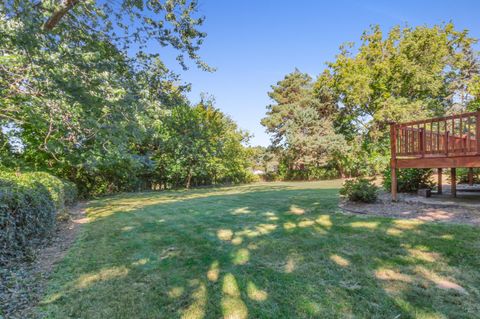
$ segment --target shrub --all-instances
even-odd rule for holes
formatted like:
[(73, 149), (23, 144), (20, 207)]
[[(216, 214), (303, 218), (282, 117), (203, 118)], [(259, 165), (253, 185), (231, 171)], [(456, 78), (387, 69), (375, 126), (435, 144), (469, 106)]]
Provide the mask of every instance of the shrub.
[[(469, 182), (468, 175), (469, 169), (467, 168), (457, 168), (457, 177), (458, 183), (467, 183)], [(474, 169), (473, 172), (473, 182), (476, 183), (480, 183), (480, 169)]]
[[(408, 193), (414, 193), (418, 191), (418, 189), (425, 188), (432, 188), (436, 185), (431, 179), (433, 173), (433, 169), (399, 169), (397, 175), (398, 187), (398, 191)], [(391, 170), (387, 169), (384, 173), (383, 185), (388, 192), (391, 188)]]
[(33, 172), (31, 173), (22, 174), (22, 177), (29, 180), (33, 182), (37, 182), (44, 186), (48, 191), (54, 203), (56, 209), (60, 210), (64, 208), (65, 201), (64, 194), (64, 185), (62, 180), (44, 172)]
[(274, 172), (268, 172), (263, 175), (264, 182), (265, 181), (271, 182), (276, 181), (278, 181), (282, 179), (280, 175), (278, 173)]
[(377, 193), (378, 189), (369, 179), (359, 178), (354, 180), (347, 180), (344, 184), (340, 191), (340, 194), (346, 197), (351, 201), (369, 203), (375, 202), (377, 198)]
[(30, 247), (37, 245), (41, 240), (49, 235), (54, 228), (55, 224), (57, 211), (63, 209), (66, 204), (74, 204), (76, 197), (76, 188), (72, 183), (63, 181), (46, 173), (27, 173), (23, 174), (0, 172), (0, 264), (12, 258), (25, 256)]
[(64, 205), (67, 206), (71, 206), (75, 204), (78, 198), (78, 190), (76, 186), (73, 182), (62, 180), (63, 184), (64, 200)]
[(52, 230), (55, 223), (55, 206), (47, 189), (38, 182), (34, 182), (27, 186), (19, 182), (11, 180), (0, 180), (0, 227), (2, 230), (0, 233), (0, 261), (3, 263), (7, 258), (23, 256), (27, 248), (35, 245)]
[(245, 175), (244, 182), (245, 183), (251, 183), (260, 182), (262, 180), (261, 176), (254, 174), (252, 173), (254, 172), (247, 171)]

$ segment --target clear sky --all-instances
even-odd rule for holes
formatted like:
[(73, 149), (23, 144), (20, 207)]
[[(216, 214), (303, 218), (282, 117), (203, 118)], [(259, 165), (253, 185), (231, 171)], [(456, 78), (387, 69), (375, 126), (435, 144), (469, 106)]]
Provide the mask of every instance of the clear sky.
[(342, 43), (352, 41), (358, 44), (361, 33), (373, 24), (378, 24), (385, 30), (395, 25), (431, 25), (451, 21), (460, 29), (469, 29), (473, 37), (480, 38), (480, 1), (441, 1), (355, 1), (337, 0), (333, 1), (295, 0), (199, 0), (200, 14), (207, 16), (202, 30), (209, 33), (200, 52), (204, 61), (216, 68), (217, 72), (209, 73), (192, 67), (186, 72), (182, 71), (168, 52), (164, 52), (164, 57), (169, 67), (181, 75), (184, 81), (192, 84), (192, 92), (188, 95), (193, 102), (198, 101), (201, 92), (206, 92), (216, 97), (216, 106), (229, 115), (244, 129), (255, 135), (250, 144), (268, 146), (269, 138), (259, 122), (265, 114), (265, 106), (271, 103), (267, 95), (271, 85), (282, 79), (284, 75), (297, 68), (315, 77), (325, 68), (325, 63), (334, 59), (339, 47)]

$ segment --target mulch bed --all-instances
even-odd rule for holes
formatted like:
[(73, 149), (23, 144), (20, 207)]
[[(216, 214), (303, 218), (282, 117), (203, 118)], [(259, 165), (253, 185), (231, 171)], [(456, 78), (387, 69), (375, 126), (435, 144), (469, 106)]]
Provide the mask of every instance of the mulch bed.
[(447, 206), (426, 204), (419, 202), (416, 203), (411, 197), (400, 197), (398, 202), (392, 202), (390, 198), (390, 194), (382, 192), (376, 202), (371, 204), (351, 202), (346, 200), (342, 200), (340, 207), (345, 213), (354, 214), (370, 215), (409, 219), (413, 219), (430, 222), (441, 222), (460, 223), (480, 226), (480, 213), (478, 209), (458, 206)]

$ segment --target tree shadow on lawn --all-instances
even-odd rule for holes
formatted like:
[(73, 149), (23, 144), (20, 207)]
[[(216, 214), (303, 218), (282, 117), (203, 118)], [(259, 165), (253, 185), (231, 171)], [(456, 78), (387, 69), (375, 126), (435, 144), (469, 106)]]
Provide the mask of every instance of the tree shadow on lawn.
[(478, 250), (480, 246), (479, 230), (468, 226), (427, 224), (416, 221), (358, 217), (335, 213), (338, 201), (337, 189), (292, 189), (288, 187), (253, 187), (238, 190), (208, 191), (165, 195), (147, 194), (118, 197), (95, 203), (90, 212), (91, 222), (86, 226), (81, 238), (54, 274), (50, 292), (43, 302), (42, 308), (52, 317), (113, 318), (274, 318), (349, 317), (379, 318), (442, 317), (470, 318), (480, 312), (478, 287), (480, 283)]

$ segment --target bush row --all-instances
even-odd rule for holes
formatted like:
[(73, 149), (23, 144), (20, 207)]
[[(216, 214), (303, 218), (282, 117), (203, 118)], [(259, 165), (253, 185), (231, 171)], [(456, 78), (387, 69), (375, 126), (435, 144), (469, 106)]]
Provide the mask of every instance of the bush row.
[(0, 172), (0, 264), (4, 264), (7, 260), (28, 256), (29, 250), (51, 234), (55, 224), (57, 212), (74, 203), (77, 196), (76, 185), (43, 172), (21, 173)]

